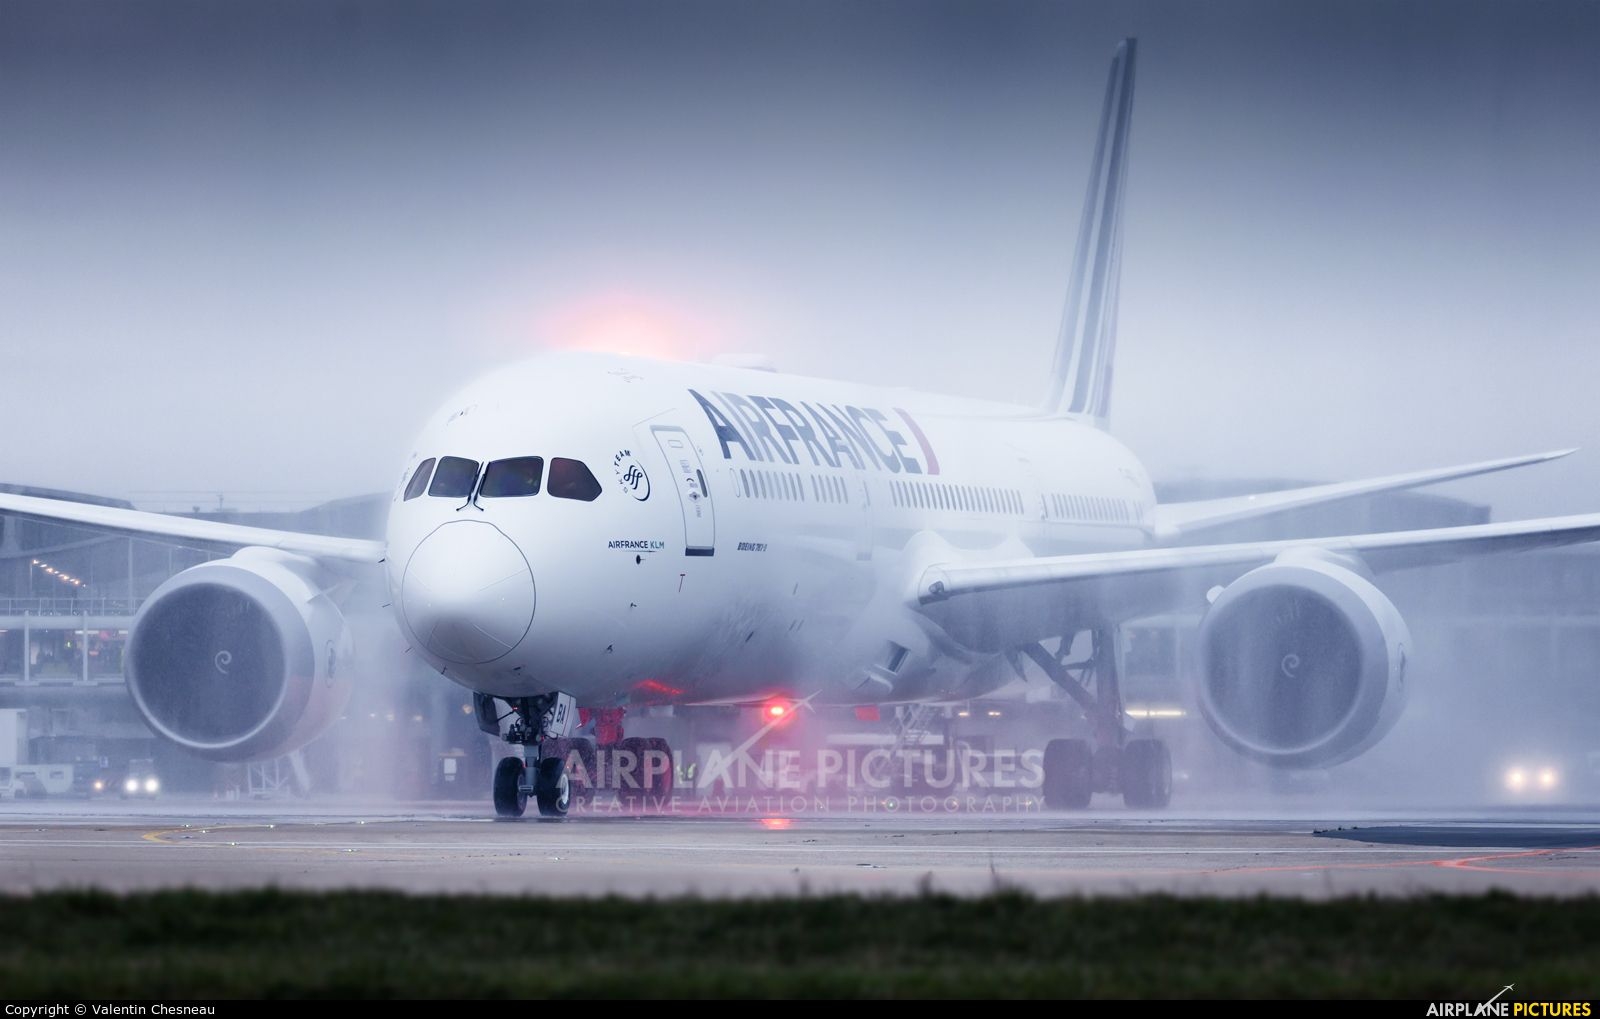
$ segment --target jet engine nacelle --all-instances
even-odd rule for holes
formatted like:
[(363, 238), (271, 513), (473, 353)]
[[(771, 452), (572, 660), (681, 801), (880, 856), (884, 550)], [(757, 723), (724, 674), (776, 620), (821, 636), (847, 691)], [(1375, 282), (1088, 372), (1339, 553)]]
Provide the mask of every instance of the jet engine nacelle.
[(1207, 720), (1223, 741), (1242, 754), (1276, 767), (1293, 768), (1328, 766), (1349, 760), (1372, 746), (1393, 726), (1403, 706), (1410, 635), (1405, 623), (1389, 599), (1366, 578), (1362, 567), (1332, 554), (1290, 553), (1243, 576), (1220, 592), (1203, 620), (1199, 631), (1200, 705)]
[(154, 731), (191, 752), (214, 760), (239, 761), (264, 759), (302, 747), (322, 732), (341, 712), (349, 694), (351, 640), (344, 617), (327, 593), (327, 578), (311, 559), (270, 549), (249, 548), (227, 559), (200, 564), (169, 579), (143, 604), (130, 632), (125, 663), (126, 682), (137, 708)]

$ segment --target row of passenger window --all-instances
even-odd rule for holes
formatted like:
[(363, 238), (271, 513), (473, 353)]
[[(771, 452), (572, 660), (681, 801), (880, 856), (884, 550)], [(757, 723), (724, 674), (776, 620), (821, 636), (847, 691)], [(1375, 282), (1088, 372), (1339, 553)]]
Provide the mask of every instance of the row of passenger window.
[(849, 502), (848, 487), (842, 479), (833, 476), (801, 475), (788, 472), (756, 469), (740, 469), (735, 494), (747, 498), (805, 502), (808, 498), (814, 502), (842, 503)]
[(1127, 500), (1095, 496), (1078, 496), (1063, 494), (1050, 494), (1047, 498), (1053, 516), (1060, 519), (1113, 523), (1138, 523), (1139, 517), (1135, 504)]
[(429, 458), (420, 463), (405, 489), (404, 500), (410, 501), (426, 493), (430, 496), (455, 499), (528, 497), (539, 494), (542, 483), (551, 497), (592, 502), (601, 492), (601, 485), (586, 465), (579, 460), (557, 457), (550, 459), (548, 479), (546, 484), (543, 458), (536, 455), (492, 461), (484, 468), (479, 461), (459, 457), (447, 456), (442, 458)]
[(951, 510), (969, 512), (1016, 515), (1021, 514), (1023, 505), (1020, 492), (1010, 489), (931, 482), (891, 481), (891, 495), (895, 505), (910, 508)]

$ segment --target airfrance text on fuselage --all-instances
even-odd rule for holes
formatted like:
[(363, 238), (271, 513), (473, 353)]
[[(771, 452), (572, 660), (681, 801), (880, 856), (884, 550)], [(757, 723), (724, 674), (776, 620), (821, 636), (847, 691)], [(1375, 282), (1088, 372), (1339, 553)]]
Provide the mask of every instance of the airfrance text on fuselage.
[(904, 409), (893, 408), (910, 434), (909, 439), (890, 416), (875, 408), (805, 402), (792, 403), (782, 398), (714, 392), (709, 397), (690, 389), (716, 433), (724, 459), (731, 460), (735, 446), (749, 462), (799, 464), (805, 456), (814, 466), (868, 468), (895, 473), (938, 475), (938, 459), (921, 428)]

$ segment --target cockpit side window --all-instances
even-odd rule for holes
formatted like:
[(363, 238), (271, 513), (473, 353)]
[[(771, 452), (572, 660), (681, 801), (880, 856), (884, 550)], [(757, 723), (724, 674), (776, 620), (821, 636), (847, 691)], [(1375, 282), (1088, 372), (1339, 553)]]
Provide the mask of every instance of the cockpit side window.
[(459, 457), (445, 457), (440, 460), (429, 490), (429, 496), (464, 499), (471, 495), (474, 483), (477, 478), (479, 462)]
[(540, 489), (544, 463), (543, 457), (531, 456), (494, 461), (488, 464), (478, 495), (486, 498), (523, 497), (537, 495)]
[(426, 489), (436, 461), (432, 458), (428, 458), (421, 463), (407, 485), (403, 498), (406, 502), (421, 496)]
[(580, 461), (559, 457), (551, 458), (547, 489), (550, 495), (559, 498), (593, 502), (601, 492), (601, 486), (587, 466)]

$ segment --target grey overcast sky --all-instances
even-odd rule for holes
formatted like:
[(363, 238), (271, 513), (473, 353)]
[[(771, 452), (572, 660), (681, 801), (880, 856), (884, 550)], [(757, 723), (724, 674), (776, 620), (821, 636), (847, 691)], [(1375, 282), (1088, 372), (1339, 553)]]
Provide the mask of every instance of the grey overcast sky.
[(1597, 2), (795, 2), (110, 2), (0, 1), (0, 385), (6, 425), (0, 479), (174, 503), (221, 491), (235, 504), (285, 505), (388, 487), (413, 430), (452, 385), (547, 345), (609, 347), (682, 357), (759, 350), (793, 371), (1027, 401), (1050, 358), (1107, 63), (1119, 37), (1141, 38), (1112, 426), (1160, 475), (1352, 477), (1570, 445), (1590, 447), (1568, 462), (1446, 489), (1493, 502), (1500, 515), (1600, 510), (1600, 20)]

